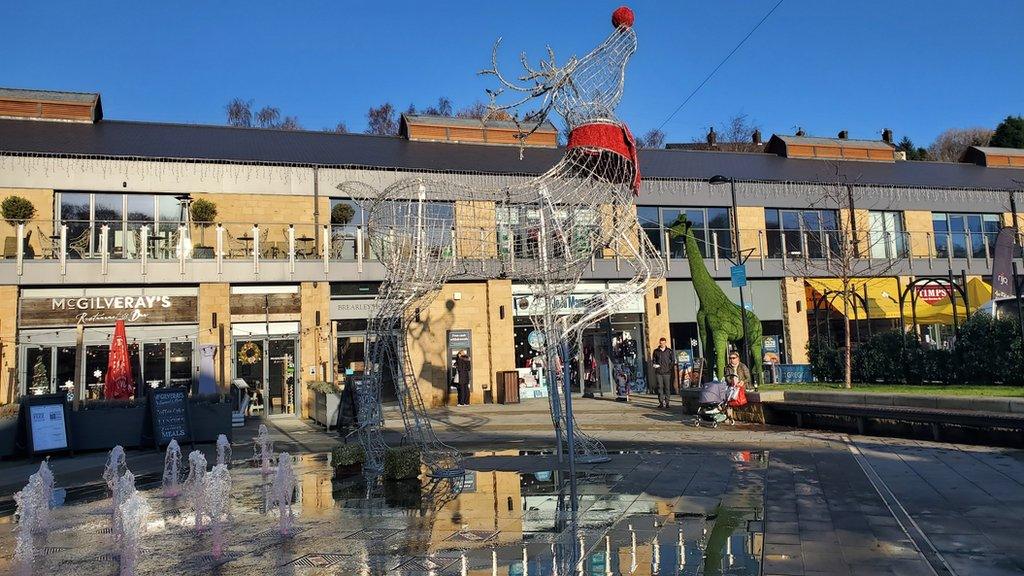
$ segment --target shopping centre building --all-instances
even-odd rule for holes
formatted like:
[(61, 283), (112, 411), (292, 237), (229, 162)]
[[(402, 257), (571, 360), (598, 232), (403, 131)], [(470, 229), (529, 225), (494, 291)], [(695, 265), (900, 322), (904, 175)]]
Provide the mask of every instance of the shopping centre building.
[[(346, 382), (362, 374), (365, 330), (384, 271), (369, 249), (360, 204), (341, 196), (337, 185), (354, 180), (381, 189), (400, 178), (425, 174), (470, 186), (503, 187), (543, 172), (560, 158), (554, 126), (543, 125), (520, 147), (512, 123), (404, 116), (399, 137), (105, 120), (99, 95), (0, 89), (0, 200), (18, 196), (32, 203), (33, 215), (0, 221), (3, 255), (0, 271), (0, 404), (14, 401), (19, 394), (51, 392), (72, 381), (83, 396), (99, 394), (115, 320), (125, 320), (138, 386), (195, 386), (205, 354), (221, 386), (239, 377), (264, 394), (268, 414), (307, 413), (311, 396), (305, 386), (314, 381)], [(982, 304), (996, 234), (1001, 226), (1024, 225), (1024, 214), (1013, 215), (1013, 191), (1024, 186), (1024, 150), (972, 148), (958, 164), (902, 161), (888, 131), (881, 141), (775, 135), (756, 152), (672, 149), (641, 150), (643, 181), (636, 217), (664, 260), (667, 278), (584, 334), (584, 346), (595, 350), (602, 365), (600, 389), (610, 391), (609, 367), (620, 364), (642, 385), (649, 350), (663, 335), (690, 358), (701, 355), (696, 297), (683, 244), (666, 230), (683, 213), (693, 225), (707, 269), (730, 298), (740, 300), (729, 279), (735, 239), (747, 260), (746, 302), (762, 321), (767, 353), (783, 364), (806, 364), (806, 346), (839, 268), (833, 262), (837, 246), (853, 242), (863, 262), (876, 262), (886, 278), (863, 288), (862, 322), (898, 326), (900, 293), (916, 278), (947, 277), (976, 287), (962, 313)], [(472, 360), (473, 402), (493, 400), (497, 372), (520, 369), (526, 396), (543, 393), (531, 385), (531, 299), (530, 286), (499, 279), (446, 284), (407, 336), (425, 400), (434, 406), (446, 402), (451, 349), (468, 346)], [(530, 237), (507, 232), (535, 214), (497, 212), (489, 222), (459, 219), (460, 205), (436, 202), (432, 210), (453, 212), (456, 225), (479, 231), (479, 242), (453, 247), (459, 259), (486, 261), (502, 251), (528, 258)], [(614, 246), (599, 246), (569, 307), (632, 276)], [(926, 305), (940, 304), (950, 291), (932, 284), (920, 293)], [(733, 225), (731, 186), (708, 183), (716, 174), (734, 180), (737, 209)], [(215, 204), (215, 218), (192, 218), (201, 199)], [(596, 208), (578, 216), (598, 222), (609, 215)]]

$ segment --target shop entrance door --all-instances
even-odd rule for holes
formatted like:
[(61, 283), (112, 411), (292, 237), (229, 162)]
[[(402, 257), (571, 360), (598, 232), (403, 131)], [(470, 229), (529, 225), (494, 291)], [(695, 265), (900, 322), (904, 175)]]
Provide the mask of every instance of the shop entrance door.
[(253, 414), (294, 414), (296, 348), (296, 340), (292, 338), (237, 339), (235, 346), (235, 377), (245, 380), (254, 396), (252, 403)]

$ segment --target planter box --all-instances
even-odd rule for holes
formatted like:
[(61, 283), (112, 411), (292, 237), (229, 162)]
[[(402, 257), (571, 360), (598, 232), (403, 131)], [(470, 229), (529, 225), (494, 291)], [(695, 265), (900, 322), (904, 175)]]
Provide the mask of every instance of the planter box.
[(311, 416), (313, 420), (319, 424), (328, 428), (333, 428), (337, 424), (339, 407), (340, 407), (341, 395), (337, 393), (328, 394), (313, 390), (313, 408)]
[(107, 408), (73, 411), (69, 411), (71, 426), (72, 444), (75, 451), (98, 450), (109, 450), (116, 445), (122, 445), (125, 449), (143, 446), (143, 433), (147, 410), (146, 405), (128, 408)]
[(15, 447), (16, 435), (19, 419), (19, 417), (12, 417), (10, 418), (4, 418), (0, 419), (0, 458), (13, 456), (16, 451)]
[(227, 402), (219, 403), (210, 403), (189, 403), (189, 411), (194, 442), (215, 442), (219, 434), (224, 434), (232, 441), (232, 404)]
[(201, 246), (197, 246), (193, 248), (192, 255), (193, 259), (213, 259), (215, 255), (213, 247)]

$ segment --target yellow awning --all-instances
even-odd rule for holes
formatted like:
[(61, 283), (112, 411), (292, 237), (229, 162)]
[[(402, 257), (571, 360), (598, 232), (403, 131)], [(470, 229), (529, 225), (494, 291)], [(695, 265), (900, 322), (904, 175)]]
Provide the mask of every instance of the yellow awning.
[[(860, 298), (851, 298), (849, 314), (862, 320), (869, 316), (873, 319), (898, 319), (900, 315), (898, 283), (895, 278), (858, 278), (851, 281), (851, 287), (863, 298), (866, 289), (867, 315)], [(953, 324), (953, 307), (948, 295), (931, 304), (919, 295), (917, 299), (916, 315), (918, 324)], [(833, 294), (842, 291), (843, 285), (841, 280), (832, 278), (820, 279), (806, 279), (807, 284), (820, 295), (828, 294), (828, 300), (836, 312), (842, 314), (843, 308), (842, 298)], [(976, 277), (968, 279), (967, 288), (971, 313), (991, 298), (991, 285)], [(908, 293), (904, 305), (904, 322), (913, 322), (911, 294)], [(960, 322), (964, 321), (967, 315), (967, 306), (957, 292), (957, 312)], [(813, 300), (808, 303), (808, 309), (812, 311), (814, 304)], [(819, 308), (824, 308), (823, 304), (819, 303)], [(906, 290), (906, 282), (902, 287)]]

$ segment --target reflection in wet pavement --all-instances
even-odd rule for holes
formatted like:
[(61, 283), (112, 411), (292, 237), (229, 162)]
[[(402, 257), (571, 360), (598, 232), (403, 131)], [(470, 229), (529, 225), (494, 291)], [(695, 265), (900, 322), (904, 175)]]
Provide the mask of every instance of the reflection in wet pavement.
[[(575, 479), (579, 516), (570, 515), (569, 480), (551, 455), (486, 456), (471, 460), (461, 488), (445, 482), (382, 483), (357, 477), (334, 479), (326, 456), (306, 456), (297, 461), (296, 522), (290, 538), (275, 531), (276, 509), (267, 509), (271, 479), (247, 467), (232, 469), (234, 487), (225, 556), (215, 559), (209, 555), (210, 535), (193, 531), (183, 501), (159, 498), (156, 488), (146, 491), (152, 505), (139, 574), (305, 574), (603, 575), (759, 574), (763, 539), (763, 493), (768, 454), (759, 452), (700, 454), (629, 453), (616, 455), (610, 463), (581, 468)], [(107, 505), (100, 488), (68, 490), (66, 505), (55, 511), (55, 525), (34, 565), (35, 574), (115, 573), (117, 561), (110, 555), (110, 519), (102, 513)], [(13, 551), (11, 525), (0, 526), (0, 547)], [(0, 561), (0, 570), (12, 570), (8, 551)]]

